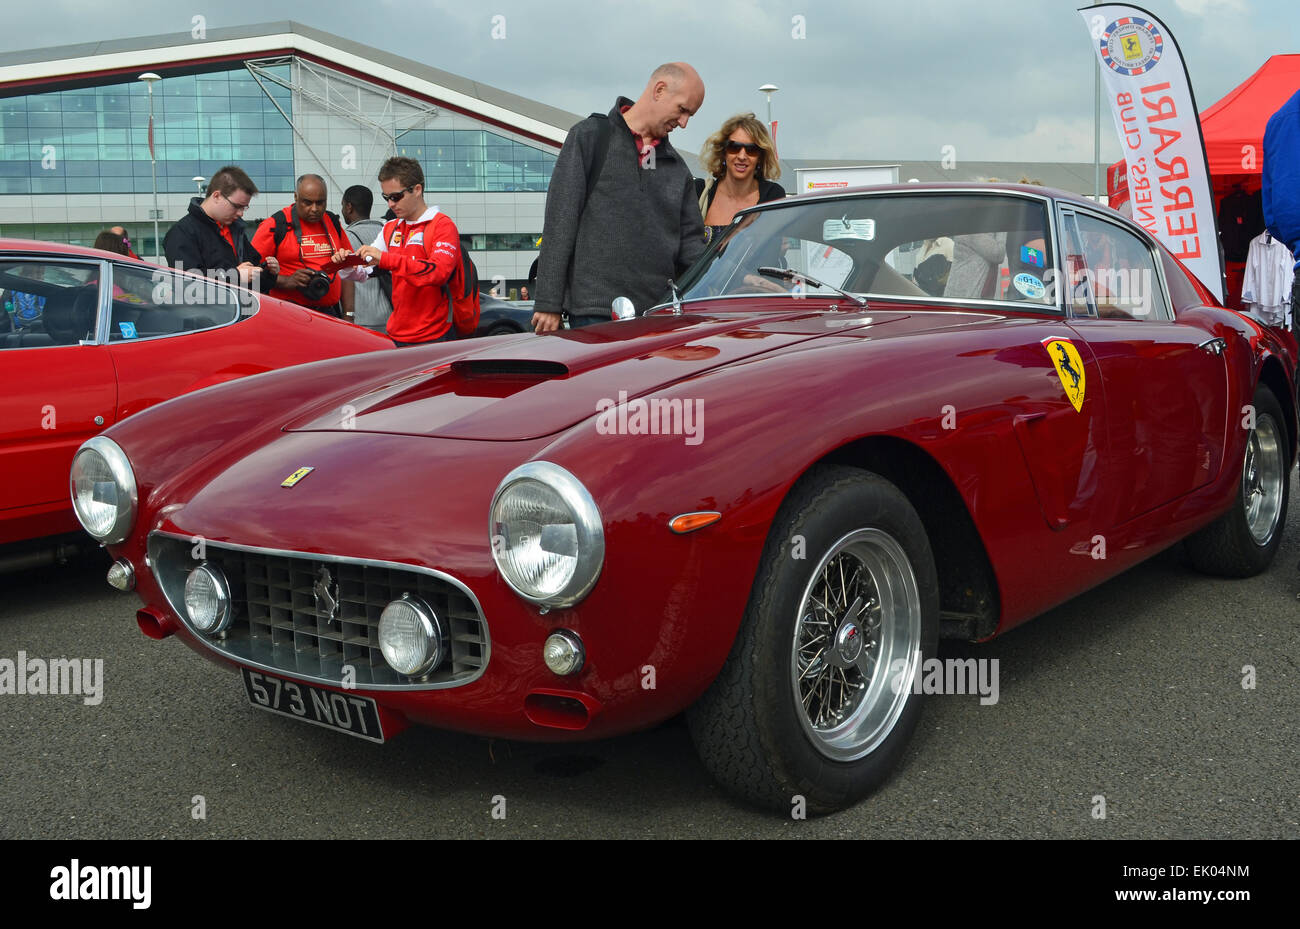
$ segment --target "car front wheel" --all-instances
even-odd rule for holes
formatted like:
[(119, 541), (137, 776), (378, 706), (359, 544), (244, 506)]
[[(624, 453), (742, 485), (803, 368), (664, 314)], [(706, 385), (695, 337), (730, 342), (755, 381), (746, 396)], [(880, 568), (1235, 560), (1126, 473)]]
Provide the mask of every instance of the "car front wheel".
[(773, 523), (747, 611), (728, 661), (709, 691), (687, 714), (691, 732), (704, 764), (720, 782), (752, 803), (783, 812), (827, 813), (852, 804), (880, 784), (897, 764), (916, 725), (921, 698), (912, 692), (913, 673), (924, 657), (932, 656), (937, 644), (938, 586), (932, 553), (922, 523), (902, 491), (878, 475), (839, 466), (812, 470), (793, 490)]
[(1216, 521), (1188, 538), (1185, 547), (1193, 566), (1203, 573), (1227, 577), (1250, 577), (1264, 571), (1271, 563), (1280, 544), (1288, 506), (1290, 464), (1284, 415), (1278, 402), (1267, 386), (1259, 385), (1254, 396), (1254, 427), (1248, 435), (1241, 467), (1237, 499), (1233, 507)]

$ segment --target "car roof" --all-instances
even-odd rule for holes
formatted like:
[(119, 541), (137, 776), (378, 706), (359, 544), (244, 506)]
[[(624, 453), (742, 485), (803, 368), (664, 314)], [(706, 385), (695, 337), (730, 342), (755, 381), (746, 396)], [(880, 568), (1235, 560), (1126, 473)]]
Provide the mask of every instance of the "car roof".
[(787, 197), (785, 202), (794, 199), (801, 200), (829, 199), (860, 193), (887, 193), (938, 192), (967, 193), (1008, 192), (1047, 197), (1093, 207), (1103, 206), (1097, 202), (1072, 192), (1029, 184), (994, 181), (984, 182), (959, 181), (950, 183), (946, 182), (904, 183), (850, 187), (799, 194), (794, 197)]
[[(85, 246), (80, 246), (43, 241), (11, 238), (0, 238), (0, 252), (14, 252), (26, 254), (56, 255), (102, 259), (106, 257), (131, 262), (137, 261), (129, 256)], [(152, 264), (141, 259), (139, 263)]]

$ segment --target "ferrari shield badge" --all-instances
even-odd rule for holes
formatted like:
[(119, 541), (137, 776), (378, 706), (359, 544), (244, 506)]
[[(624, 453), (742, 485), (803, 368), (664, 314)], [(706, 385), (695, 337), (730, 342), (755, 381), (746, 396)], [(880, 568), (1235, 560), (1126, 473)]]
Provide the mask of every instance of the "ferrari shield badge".
[(294, 486), (314, 470), (314, 467), (301, 467), (287, 477), (280, 486), (287, 488)]
[(1051, 359), (1068, 398), (1077, 412), (1081, 410), (1085, 397), (1086, 384), (1084, 367), (1080, 354), (1070, 340), (1062, 339), (1050, 339), (1043, 343)]

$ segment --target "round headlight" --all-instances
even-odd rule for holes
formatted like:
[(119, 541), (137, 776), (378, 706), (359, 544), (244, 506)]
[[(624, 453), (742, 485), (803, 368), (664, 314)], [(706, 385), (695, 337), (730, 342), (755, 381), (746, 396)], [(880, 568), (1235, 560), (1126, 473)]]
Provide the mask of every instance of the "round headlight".
[(562, 608), (574, 605), (589, 593), (601, 573), (604, 557), (604, 539), (600, 514), (589, 492), (570, 472), (554, 464), (540, 461), (526, 464), (509, 473), (497, 489), (490, 510), (490, 540), (493, 557), (505, 581), (522, 597), (541, 606)]
[(213, 635), (222, 631), (229, 626), (232, 618), (231, 600), (228, 583), (221, 569), (204, 561), (191, 571), (186, 580), (184, 591), (185, 606), (190, 622), (201, 634)]
[(399, 673), (414, 677), (425, 675), (440, 663), (445, 651), (443, 630), (435, 612), (422, 599), (405, 594), (401, 599), (390, 602), (381, 613), (378, 629), (381, 652), (386, 662)]
[(95, 539), (105, 543), (120, 543), (128, 536), (134, 524), (137, 506), (137, 489), (134, 476), (126, 455), (116, 443), (103, 436), (96, 436), (83, 444), (74, 458), (70, 473), (70, 490), (75, 513), (83, 526)]

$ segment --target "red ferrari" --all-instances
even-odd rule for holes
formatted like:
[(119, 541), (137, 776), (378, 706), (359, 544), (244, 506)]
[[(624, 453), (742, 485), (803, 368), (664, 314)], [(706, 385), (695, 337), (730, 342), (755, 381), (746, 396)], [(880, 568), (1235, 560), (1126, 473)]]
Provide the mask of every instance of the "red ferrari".
[[(207, 386), (282, 367), (392, 346), (390, 341), (367, 331), (289, 304), (210, 280), (96, 250), (29, 241), (0, 240), (0, 359), (4, 388), (0, 393), (0, 570), (13, 570), (53, 560), (87, 538), (80, 530), (67, 492), (66, 473), (76, 449), (88, 438), (154, 404)], [(191, 423), (187, 433), (202, 432)]]
[(411, 722), (504, 738), (580, 741), (646, 728), (684, 710), (703, 764), (738, 796), (778, 811), (828, 812), (851, 803), (882, 782), (903, 753), (925, 700), (962, 682), (933, 664), (940, 637), (985, 641), (1179, 543), (1199, 570), (1245, 577), (1267, 569), (1281, 542), (1297, 438), (1294, 341), (1223, 307), (1143, 228), (1089, 201), (1033, 187), (907, 185), (787, 199), (742, 212), (660, 306), (641, 316), (577, 330), (452, 343), (391, 357), (343, 358), (215, 388), (132, 418), (82, 447), (69, 482), (82, 524), (113, 553), (109, 583), (140, 595), (139, 627), (237, 670), (252, 707), (381, 743)]

